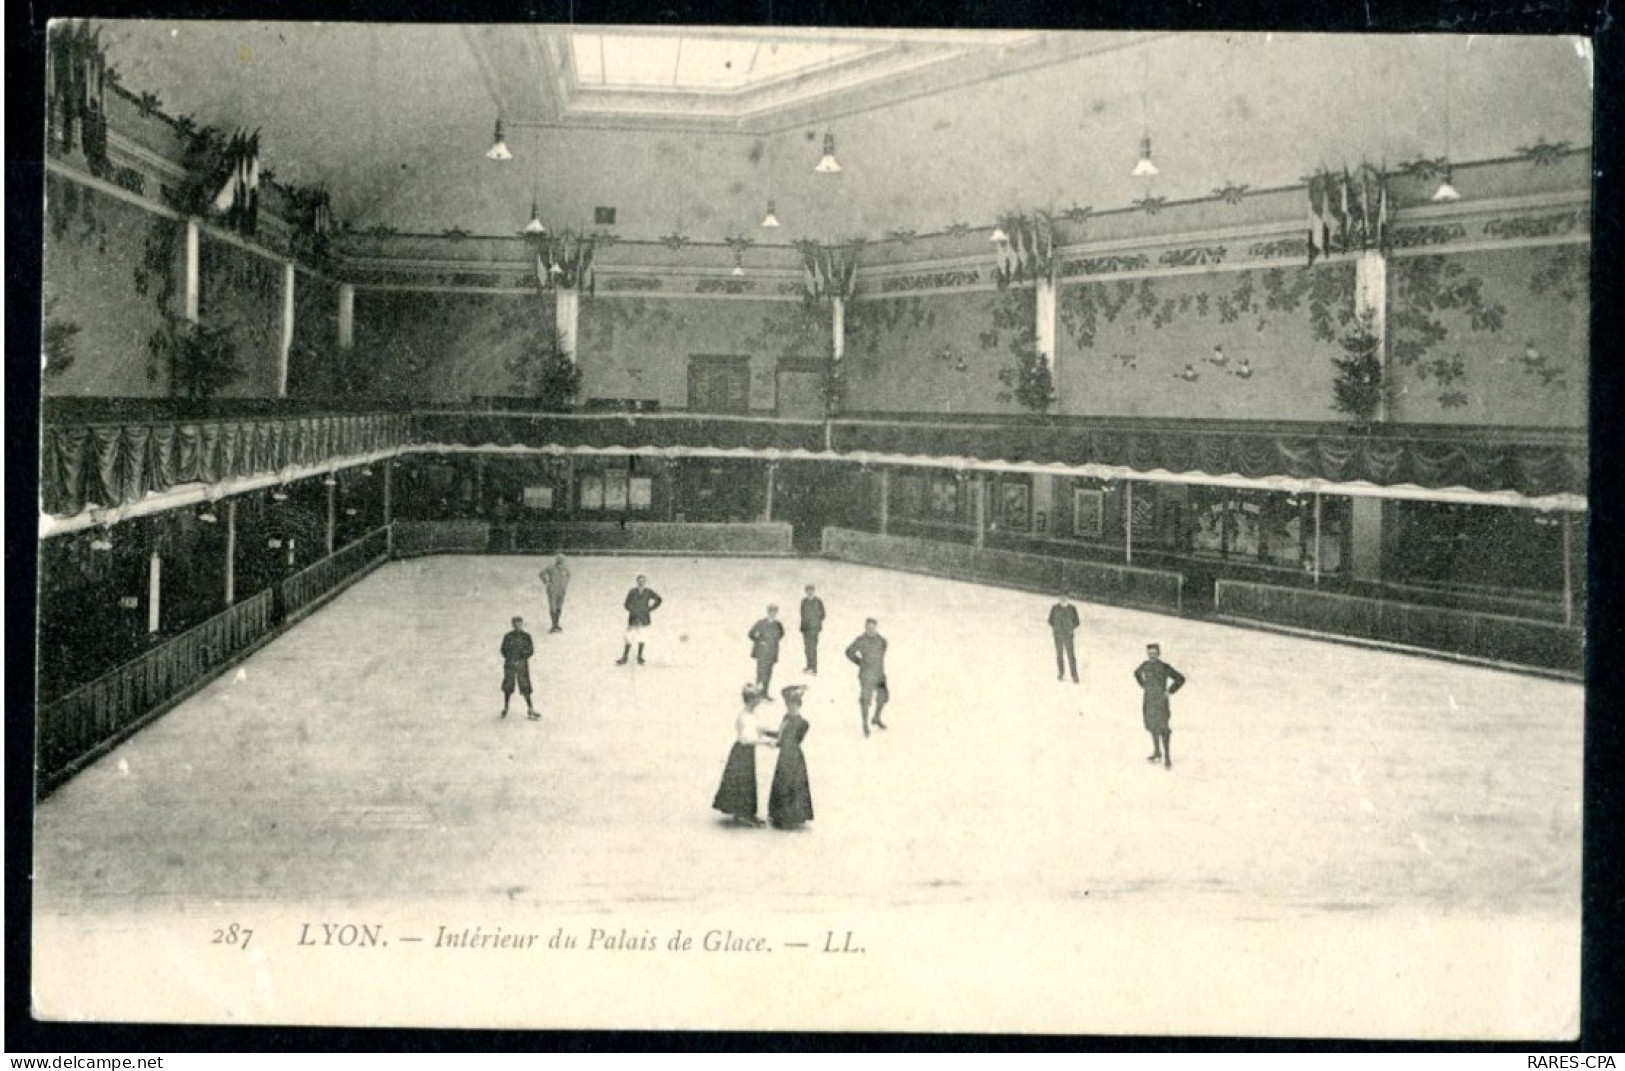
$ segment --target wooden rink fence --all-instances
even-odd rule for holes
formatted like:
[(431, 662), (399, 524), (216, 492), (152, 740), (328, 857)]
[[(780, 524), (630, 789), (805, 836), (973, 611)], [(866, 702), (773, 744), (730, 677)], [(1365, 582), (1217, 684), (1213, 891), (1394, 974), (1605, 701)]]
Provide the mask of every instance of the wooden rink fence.
[(388, 528), (378, 528), (332, 554), (152, 648), (131, 661), (38, 708), (36, 723), (36, 795), (42, 798), (147, 723), (188, 698), (220, 674), (387, 560)]

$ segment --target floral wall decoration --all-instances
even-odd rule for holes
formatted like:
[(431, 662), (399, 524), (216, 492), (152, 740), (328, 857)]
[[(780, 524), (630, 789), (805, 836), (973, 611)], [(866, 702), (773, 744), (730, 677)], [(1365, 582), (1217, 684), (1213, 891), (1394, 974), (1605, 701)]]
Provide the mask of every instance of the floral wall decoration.
[(42, 334), (42, 350), (44, 357), (43, 375), (48, 379), (60, 377), (70, 369), (77, 359), (76, 338), (83, 329), (78, 323), (59, 319), (55, 315), (58, 302), (53, 296), (45, 299), (45, 322)]
[(1332, 360), (1337, 373), (1333, 383), (1333, 408), (1362, 424), (1369, 423), (1378, 415), (1384, 398), (1382, 340), (1376, 332), (1373, 315), (1356, 316), (1339, 340), (1344, 353)]
[(1341, 333), (1354, 317), (1355, 265), (1346, 262), (1309, 269), (1276, 267), (1062, 285), (1057, 295), (1058, 338), (1053, 367), (1061, 412), (1081, 415), (1247, 419), (1326, 419), (1332, 414), (1331, 363)]
[(1251, 316), (1259, 334), (1268, 330), (1271, 313), (1293, 314), (1306, 303), (1314, 338), (1327, 342), (1336, 341), (1338, 329), (1353, 316), (1353, 270), (1305, 272), (1274, 268), (1236, 273), (1236, 284), (1174, 295), (1161, 295), (1158, 280), (1147, 278), (1062, 288), (1057, 304), (1058, 319), (1080, 348), (1092, 349), (1101, 319), (1111, 324), (1126, 312), (1157, 330), (1190, 313), (1204, 319), (1213, 314), (1219, 324), (1236, 324)]
[(1574, 386), (1585, 381), (1589, 341), (1589, 247), (1581, 243), (1452, 254), (1401, 257), (1390, 260), (1388, 318), (1392, 419), (1434, 422), (1584, 426), (1587, 394)]
[(1566, 156), (1578, 151), (1570, 142), (1564, 141), (1548, 143), (1542, 135), (1532, 145), (1520, 146), (1517, 150), (1517, 154), (1536, 166), (1555, 166)]
[(1393, 360), (1401, 367), (1411, 369), (1418, 380), (1438, 385), (1437, 401), (1442, 408), (1458, 408), (1467, 405), (1465, 361), (1461, 352), (1435, 353), (1439, 345), (1448, 341), (1451, 334), (1440, 313), (1461, 312), (1473, 333), (1494, 333), (1502, 330), (1506, 308), (1485, 298), (1483, 278), (1469, 274), (1463, 264), (1444, 256), (1425, 256), (1400, 259), (1395, 266), (1396, 306), (1389, 311), (1389, 347)]

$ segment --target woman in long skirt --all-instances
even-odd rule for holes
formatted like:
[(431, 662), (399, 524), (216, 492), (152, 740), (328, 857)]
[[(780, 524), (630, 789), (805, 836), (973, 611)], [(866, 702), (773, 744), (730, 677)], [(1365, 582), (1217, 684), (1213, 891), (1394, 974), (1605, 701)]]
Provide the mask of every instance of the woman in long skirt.
[(756, 768), (756, 747), (772, 746), (774, 734), (761, 730), (755, 710), (763, 697), (753, 684), (746, 684), (742, 693), (743, 707), (736, 719), (736, 741), (731, 748), (718, 790), (713, 801), (713, 808), (731, 816), (736, 823), (760, 827), (764, 823), (757, 813), (758, 799)]
[(809, 724), (800, 714), (805, 686), (796, 685), (785, 688), (781, 693), (786, 705), (786, 712), (777, 735), (779, 751), (769, 802), (769, 818), (776, 828), (793, 829), (814, 817), (806, 764), (801, 745), (809, 729)]

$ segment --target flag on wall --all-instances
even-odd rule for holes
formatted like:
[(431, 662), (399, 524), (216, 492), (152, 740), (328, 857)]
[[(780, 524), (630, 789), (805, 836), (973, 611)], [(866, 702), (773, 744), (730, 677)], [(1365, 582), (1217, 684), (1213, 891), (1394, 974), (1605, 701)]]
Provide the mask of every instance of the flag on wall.
[(247, 135), (240, 131), (232, 136), (226, 147), (224, 162), (228, 170), (224, 183), (211, 204), (214, 211), (224, 216), (228, 224), (241, 233), (252, 235), (257, 229), (260, 172), (259, 155), (259, 131)]

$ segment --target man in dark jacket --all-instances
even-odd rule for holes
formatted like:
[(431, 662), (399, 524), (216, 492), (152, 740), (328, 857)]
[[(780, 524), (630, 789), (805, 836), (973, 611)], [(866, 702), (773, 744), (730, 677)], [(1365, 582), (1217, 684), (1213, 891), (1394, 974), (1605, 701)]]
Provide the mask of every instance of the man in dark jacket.
[(747, 636), (752, 642), (752, 655), (757, 667), (757, 685), (765, 701), (773, 702), (768, 692), (773, 670), (779, 656), (780, 644), (785, 632), (783, 624), (777, 620), (778, 608), (775, 604), (767, 607), (767, 616), (753, 625)]
[(805, 654), (805, 672), (816, 675), (818, 667), (818, 647), (819, 637), (826, 614), (822, 600), (816, 596), (814, 585), (807, 585), (805, 589), (806, 597), (802, 600), (800, 610), (800, 630), (803, 637)]
[(636, 578), (635, 587), (629, 591), (623, 604), (628, 613), (628, 624), (622, 656), (617, 661), (618, 666), (627, 664), (633, 643), (637, 644), (637, 661), (639, 665), (644, 664), (644, 649), (647, 633), (652, 623), (652, 613), (662, 605), (663, 601), (659, 595), (646, 586), (646, 577), (641, 575)]
[(1064, 680), (1066, 667), (1070, 667), (1071, 680), (1076, 684), (1079, 680), (1074, 641), (1074, 635), (1080, 624), (1078, 612), (1064, 594), (1049, 612), (1048, 623), (1051, 627), (1054, 641), (1058, 680)]
[(878, 729), (887, 729), (880, 717), (889, 698), (884, 661), (888, 642), (879, 634), (877, 621), (871, 618), (866, 620), (864, 633), (855, 639), (845, 651), (846, 658), (859, 667), (860, 705), (864, 735), (869, 736), (870, 717), (869, 710), (872, 699), (876, 704), (872, 724)]
[(1149, 644), (1147, 648), (1147, 658), (1133, 673), (1143, 692), (1142, 710), (1144, 727), (1153, 737), (1154, 751), (1146, 760), (1153, 763), (1162, 761), (1166, 768), (1171, 768), (1171, 741), (1169, 697), (1183, 686), (1186, 679), (1180, 672), (1170, 665), (1161, 661), (1159, 644)]
[(516, 687), (525, 699), (529, 719), (536, 720), (541, 717), (532, 703), (532, 686), (529, 674), (528, 660), (534, 655), (534, 646), (531, 636), (524, 630), (522, 617), (513, 617), (511, 631), (504, 636), (499, 650), (504, 662), (504, 673), (502, 687), (505, 702), (500, 717), (506, 718), (512, 694)]

